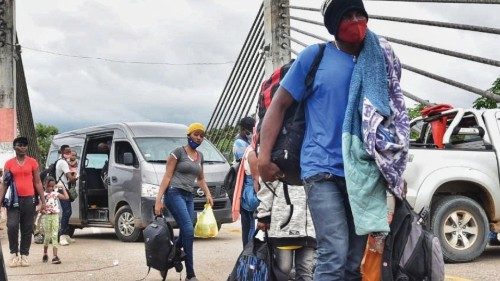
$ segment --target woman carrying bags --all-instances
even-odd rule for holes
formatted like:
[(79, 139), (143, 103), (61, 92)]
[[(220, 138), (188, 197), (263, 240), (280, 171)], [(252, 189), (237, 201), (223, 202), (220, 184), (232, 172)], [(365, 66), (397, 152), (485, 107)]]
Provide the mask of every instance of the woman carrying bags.
[(166, 171), (161, 183), (159, 189), (155, 204), (155, 215), (161, 215), (165, 206), (166, 206), (176, 221), (180, 229), (178, 237), (175, 242), (177, 248), (183, 248), (186, 255), (185, 263), (186, 271), (186, 281), (198, 281), (194, 272), (193, 251), (194, 230), (193, 223), (195, 218), (194, 205), (194, 191), (197, 186), (203, 189), (208, 203), (213, 207), (213, 200), (208, 187), (205, 181), (202, 164), (203, 162), (203, 156), (201, 152), (197, 151), (197, 147), (203, 142), (205, 134), (205, 129), (203, 125), (199, 123), (191, 123), (187, 129), (187, 145), (179, 147), (173, 150), (167, 158)]

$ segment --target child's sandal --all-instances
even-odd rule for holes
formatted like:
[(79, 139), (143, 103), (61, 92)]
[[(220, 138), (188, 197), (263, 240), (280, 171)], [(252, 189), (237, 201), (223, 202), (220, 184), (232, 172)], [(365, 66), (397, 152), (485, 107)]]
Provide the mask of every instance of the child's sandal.
[(46, 254), (44, 254), (42, 260), (45, 264), (46, 263), (48, 262), (48, 255)]
[(52, 264), (61, 264), (61, 262), (59, 258), (57, 257), (59, 256), (55, 256), (52, 260)]

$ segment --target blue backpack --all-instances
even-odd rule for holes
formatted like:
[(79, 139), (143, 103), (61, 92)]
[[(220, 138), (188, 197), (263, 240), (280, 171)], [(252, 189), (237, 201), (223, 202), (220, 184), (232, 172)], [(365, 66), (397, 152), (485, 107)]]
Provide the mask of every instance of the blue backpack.
[(244, 249), (238, 258), (229, 277), (228, 277), (227, 281), (275, 281), (288, 280), (287, 276), (278, 269), (274, 264), (274, 256), (273, 249), (269, 242), (269, 239), (266, 232), (264, 241), (261, 240), (255, 237), (258, 231), (258, 230), (254, 233), (254, 238), (247, 243)]

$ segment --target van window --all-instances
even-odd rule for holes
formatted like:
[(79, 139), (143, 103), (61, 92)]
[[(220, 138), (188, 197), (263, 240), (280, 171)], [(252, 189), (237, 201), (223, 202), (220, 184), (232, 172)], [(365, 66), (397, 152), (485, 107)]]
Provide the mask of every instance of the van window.
[(59, 154), (57, 150), (53, 150), (49, 152), (46, 163), (45, 167), (48, 168), (48, 166), (54, 163), (57, 159)]
[(105, 163), (108, 159), (108, 155), (106, 154), (87, 154), (86, 157), (86, 168), (102, 169)]
[(115, 155), (115, 163), (120, 164), (124, 164), (124, 158), (123, 154), (127, 152), (132, 153), (133, 158), (134, 166), (138, 165), (138, 161), (133, 149), (129, 142), (123, 141), (118, 141), (114, 143)]
[[(186, 145), (188, 140), (184, 137), (143, 137), (135, 139), (141, 153), (146, 161), (150, 162), (165, 163), (168, 156), (175, 148)], [(221, 154), (208, 140), (204, 140), (198, 149), (203, 154), (205, 162), (217, 162), (224, 163), (226, 162), (224, 158)]]

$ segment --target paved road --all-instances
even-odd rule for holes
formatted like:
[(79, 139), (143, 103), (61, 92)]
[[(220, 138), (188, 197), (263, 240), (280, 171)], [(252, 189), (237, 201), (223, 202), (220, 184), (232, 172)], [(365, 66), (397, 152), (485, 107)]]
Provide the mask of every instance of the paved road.
[[(33, 244), (30, 256), (31, 266), (26, 268), (7, 268), (9, 281), (28, 281), (43, 280), (60, 281), (83, 280), (131, 281), (140, 280), (146, 276), (145, 256), (143, 243), (124, 243), (117, 240), (112, 229), (103, 229), (91, 228), (75, 232), (76, 243), (65, 247), (60, 247), (60, 257), (63, 263), (59, 265), (45, 264), (41, 262), (43, 249), (42, 245)], [(239, 223), (223, 225), (218, 238), (209, 240), (199, 239), (195, 240), (195, 264), (199, 280), (222, 281), (226, 279), (241, 249)], [(487, 281), (500, 280), (500, 247), (488, 249), (477, 261), (466, 264), (456, 264), (446, 265), (447, 280), (476, 280)], [(0, 240), (4, 254), (8, 252), (8, 247), (5, 229), (0, 234)], [(152, 271), (145, 280), (161, 280), (157, 271)], [(170, 271), (167, 280), (172, 281), (179, 280), (180, 274)], [(186, 276), (182, 274), (182, 281)]]

